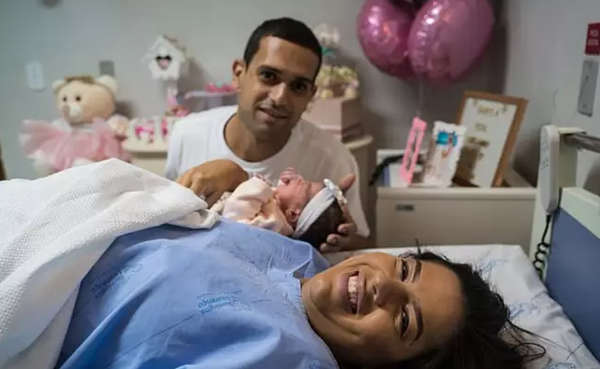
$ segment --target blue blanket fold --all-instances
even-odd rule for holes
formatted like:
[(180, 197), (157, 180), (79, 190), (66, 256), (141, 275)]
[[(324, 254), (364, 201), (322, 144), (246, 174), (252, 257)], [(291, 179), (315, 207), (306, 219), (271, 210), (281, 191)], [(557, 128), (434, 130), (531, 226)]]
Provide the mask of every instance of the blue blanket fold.
[(210, 230), (192, 230), (166, 225), (128, 234), (117, 239), (83, 280), (72, 319), (57, 367), (65, 369), (78, 368), (303, 368), (338, 368), (328, 347), (310, 327), (301, 302), (299, 278), (310, 277), (329, 265), (309, 244), (292, 240), (272, 232), (224, 221)]

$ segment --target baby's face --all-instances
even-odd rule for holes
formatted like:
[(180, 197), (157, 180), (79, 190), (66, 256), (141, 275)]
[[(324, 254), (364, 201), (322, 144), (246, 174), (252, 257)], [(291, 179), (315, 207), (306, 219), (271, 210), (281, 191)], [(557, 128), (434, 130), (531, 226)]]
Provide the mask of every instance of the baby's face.
[(292, 168), (289, 168), (280, 174), (280, 182), (275, 191), (275, 196), (281, 209), (284, 213), (288, 221), (291, 225), (294, 225), (299, 214), (310, 200), (322, 186), (320, 183), (307, 181)]

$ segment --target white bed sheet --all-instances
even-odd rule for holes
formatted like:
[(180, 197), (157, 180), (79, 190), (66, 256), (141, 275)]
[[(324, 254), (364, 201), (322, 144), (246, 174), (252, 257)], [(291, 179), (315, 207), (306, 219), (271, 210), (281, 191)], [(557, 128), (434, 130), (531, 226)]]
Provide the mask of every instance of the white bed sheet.
[[(511, 312), (511, 317), (514, 323), (547, 339), (536, 341), (546, 348), (547, 352), (546, 356), (527, 365), (528, 369), (572, 369), (579, 368), (600, 369), (600, 364), (585, 346), (582, 339), (560, 306), (548, 294), (546, 288), (537, 275), (526, 255), (519, 246), (507, 245), (469, 245), (467, 246), (446, 246), (422, 247), (422, 249), (440, 253), (455, 261), (467, 262), (473, 264), (496, 291), (502, 295)], [(355, 254), (369, 252), (383, 252), (396, 255), (411, 251), (416, 251), (416, 248), (381, 248), (335, 253), (326, 255), (330, 262), (336, 263)]]
[(210, 228), (217, 220), (217, 214), (205, 211), (207, 205), (191, 191), (171, 181), (116, 159), (109, 160), (69, 169), (53, 175), (35, 180), (13, 180), (0, 182), (0, 279), (0, 368), (53, 368), (57, 358), (70, 321), (79, 283), (117, 236), (166, 223), (195, 228)]

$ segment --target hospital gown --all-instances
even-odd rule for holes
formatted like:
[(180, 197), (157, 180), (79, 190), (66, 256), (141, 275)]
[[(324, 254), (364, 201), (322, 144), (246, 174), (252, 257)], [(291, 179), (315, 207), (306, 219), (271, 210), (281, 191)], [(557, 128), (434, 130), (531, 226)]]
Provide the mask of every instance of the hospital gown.
[(118, 238), (87, 275), (81, 284), (74, 312), (57, 367), (66, 369), (75, 368), (283, 368), (332, 369), (338, 367), (328, 347), (310, 327), (301, 301), (300, 278), (309, 277), (326, 268), (328, 263), (308, 244), (292, 240), (276, 233), (225, 220), (210, 230), (192, 230), (166, 225), (132, 233)]

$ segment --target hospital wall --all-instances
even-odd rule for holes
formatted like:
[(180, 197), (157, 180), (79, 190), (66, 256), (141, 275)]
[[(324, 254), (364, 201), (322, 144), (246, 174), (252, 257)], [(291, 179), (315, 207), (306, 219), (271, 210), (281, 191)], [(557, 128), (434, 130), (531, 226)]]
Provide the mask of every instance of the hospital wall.
[[(0, 142), (9, 178), (36, 176), (32, 165), (23, 155), (17, 141), (19, 126), (23, 118), (50, 119), (58, 116), (50, 87), (38, 93), (27, 88), (24, 64), (36, 60), (42, 63), (47, 86), (66, 75), (98, 73), (99, 60), (114, 60), (116, 76), (120, 85), (119, 99), (126, 105), (129, 116), (148, 116), (162, 113), (165, 106), (162, 90), (140, 59), (158, 35), (163, 33), (176, 37), (189, 51), (194, 60), (191, 77), (185, 81), (183, 88), (199, 88), (209, 81), (221, 82), (230, 81), (232, 59), (241, 56), (249, 34), (264, 19), (282, 16), (290, 16), (303, 20), (312, 27), (324, 22), (338, 26), (342, 34), (341, 47), (343, 56), (355, 64), (361, 76), (364, 111), (363, 120), (366, 130), (374, 135), (377, 147), (399, 147), (404, 145), (411, 120), (417, 108), (418, 90), (416, 83), (403, 81), (381, 73), (366, 60), (356, 37), (356, 18), (364, 0), (304, 0), (300, 1), (260, 0), (179, 0), (175, 1), (153, 0), (108, 0), (104, 1), (82, 0), (21, 0), (0, 2)], [(464, 88), (485, 89), (499, 92), (502, 87), (501, 60), (492, 48), (483, 61), (465, 81), (445, 89), (425, 88), (424, 110), (426, 119), (453, 120)]]
[[(584, 55), (587, 24), (600, 22), (600, 0), (504, 0), (501, 21), (505, 32), (508, 47), (506, 55), (505, 85), (504, 90), (506, 94), (527, 97), (529, 103), (517, 144), (514, 159), (516, 169), (523, 174), (532, 182), (536, 180), (539, 157), (539, 129), (542, 125), (551, 123), (561, 126), (570, 126), (582, 128), (592, 135), (600, 137), (600, 91), (596, 92), (593, 117), (588, 117), (577, 112), (577, 102), (584, 58), (591, 58)], [(583, 151), (578, 162), (577, 175), (578, 185), (600, 195), (600, 155)]]
[[(22, 153), (17, 140), (20, 123), (24, 118), (51, 119), (58, 116), (49, 86), (53, 80), (76, 74), (97, 74), (99, 60), (113, 60), (120, 88), (121, 111), (131, 117), (161, 114), (165, 106), (163, 92), (158, 83), (152, 80), (141, 58), (157, 36), (163, 33), (175, 37), (186, 47), (194, 60), (190, 76), (183, 81), (182, 89), (200, 88), (207, 82), (225, 82), (230, 80), (232, 59), (241, 56), (247, 38), (254, 27), (267, 17), (290, 16), (300, 19), (312, 26), (325, 22), (336, 25), (342, 33), (341, 54), (357, 67), (362, 81), (363, 122), (366, 130), (374, 136), (376, 147), (397, 148), (404, 145), (411, 120), (420, 104), (425, 119), (453, 121), (464, 89), (476, 89), (522, 96), (531, 100), (517, 147), (515, 165), (529, 180), (535, 180), (537, 163), (537, 130), (542, 123), (553, 121), (569, 121), (598, 134), (597, 115), (590, 119), (574, 114), (586, 23), (593, 14), (599, 14), (600, 3), (595, 0), (518, 0), (492, 1), (498, 18), (491, 45), (483, 59), (462, 82), (443, 88), (425, 86), (421, 103), (417, 81), (406, 82), (381, 73), (366, 60), (356, 37), (356, 17), (364, 0), (306, 0), (300, 1), (246, 0), (182, 0), (169, 2), (156, 0), (137, 1), (131, 0), (22, 0), (0, 2), (0, 143), (8, 176), (33, 178), (35, 173), (31, 164)], [(47, 88), (37, 93), (27, 87), (24, 65), (30, 61), (41, 61)], [(599, 166), (597, 162), (581, 171), (582, 182)], [(552, 103), (555, 89), (558, 108), (554, 109)]]

